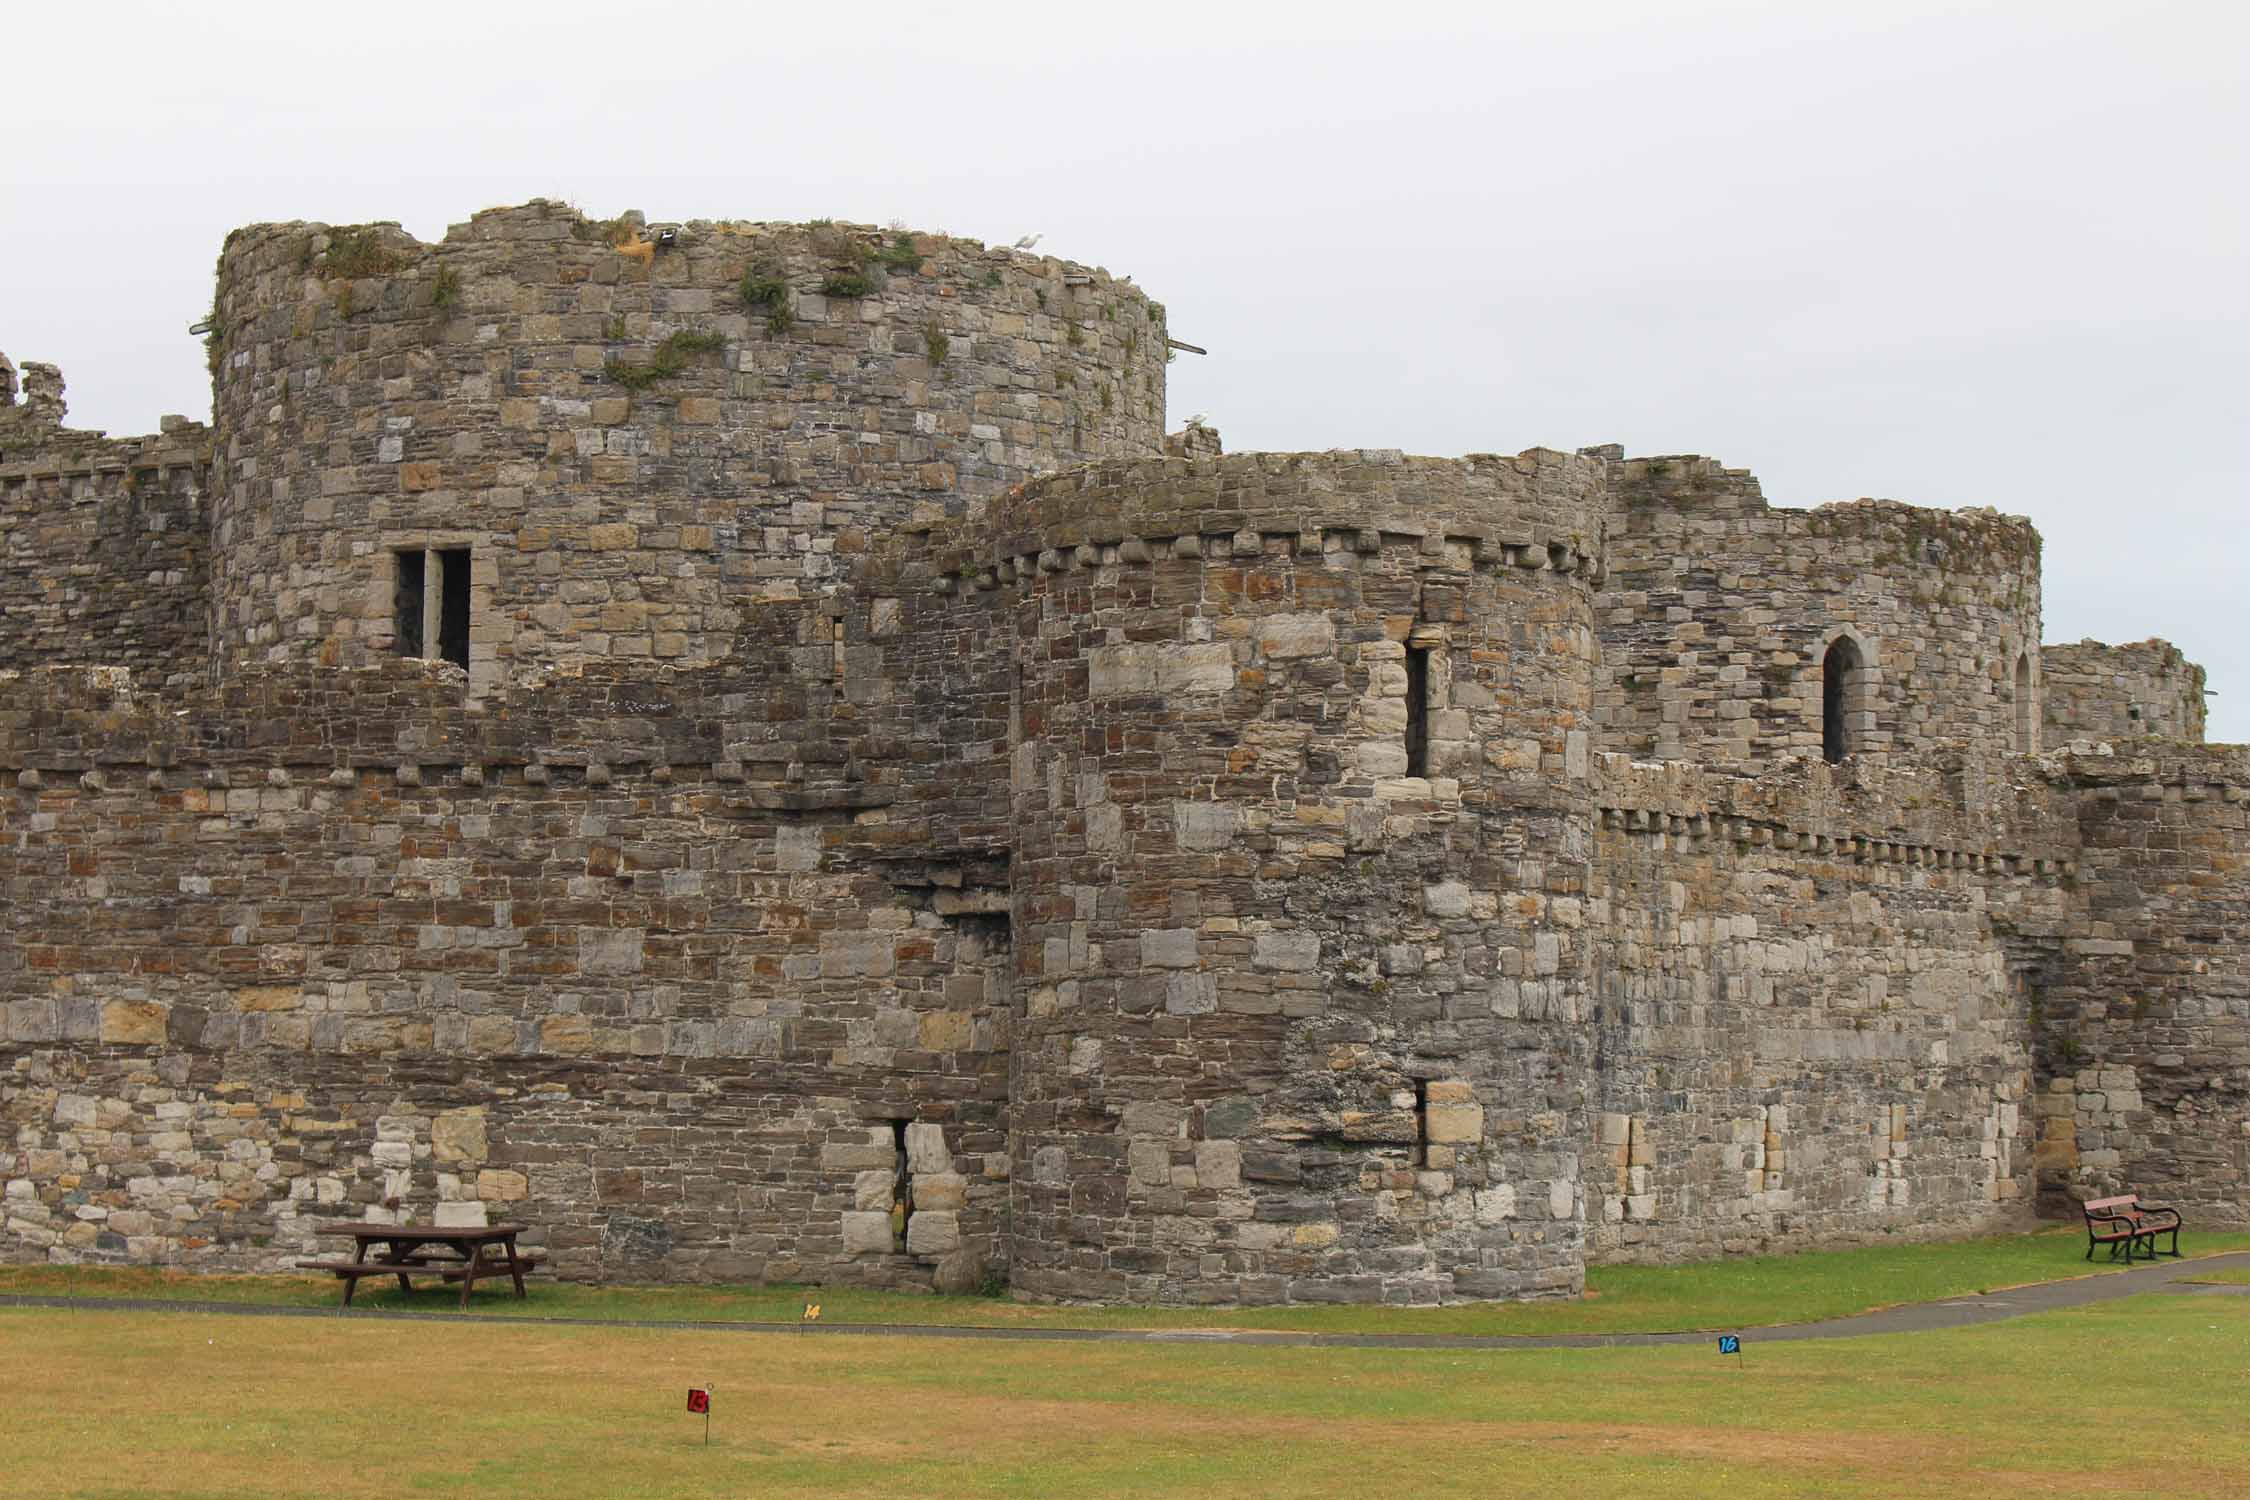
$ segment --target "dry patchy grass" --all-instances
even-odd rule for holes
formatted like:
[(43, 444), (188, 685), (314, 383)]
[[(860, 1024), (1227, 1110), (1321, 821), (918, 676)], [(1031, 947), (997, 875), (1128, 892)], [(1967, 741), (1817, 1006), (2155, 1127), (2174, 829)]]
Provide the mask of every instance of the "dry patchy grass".
[[(1401, 1491), (1420, 1495), (1947, 1496), (1999, 1486), (2029, 1496), (2105, 1497), (2158, 1470), (2174, 1495), (2237, 1495), (2250, 1488), (2250, 1436), (2236, 1419), (2235, 1394), (2250, 1371), (2250, 1307), (2235, 1299), (2147, 1296), (1981, 1328), (1844, 1342), (1756, 1343), (1736, 1360), (1699, 1348), (1517, 1351), (1266, 1349), (1168, 1345), (1032, 1344), (642, 1330), (0, 1310), (0, 1489), (56, 1497), (308, 1495), (337, 1500), (404, 1494), (519, 1493), (561, 1497), (1214, 1495), (1292, 1497)], [(691, 1382), (717, 1389), (713, 1447), (682, 1408)]]

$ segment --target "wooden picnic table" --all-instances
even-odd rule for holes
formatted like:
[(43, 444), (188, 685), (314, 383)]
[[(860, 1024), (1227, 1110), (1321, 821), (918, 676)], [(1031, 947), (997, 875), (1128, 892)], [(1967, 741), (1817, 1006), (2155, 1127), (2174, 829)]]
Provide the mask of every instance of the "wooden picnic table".
[(478, 1279), (505, 1276), (512, 1280), (518, 1298), (526, 1297), (524, 1274), (538, 1267), (539, 1255), (518, 1250), (516, 1240), (526, 1225), (452, 1226), (372, 1223), (329, 1225), (315, 1231), (324, 1237), (353, 1239), (357, 1246), (352, 1260), (313, 1260), (297, 1262), (301, 1268), (326, 1271), (344, 1282), (343, 1304), (350, 1305), (359, 1280), (368, 1276), (396, 1276), (402, 1291), (411, 1291), (410, 1276), (436, 1274), (461, 1284), (460, 1307), (466, 1311), (473, 1286)]

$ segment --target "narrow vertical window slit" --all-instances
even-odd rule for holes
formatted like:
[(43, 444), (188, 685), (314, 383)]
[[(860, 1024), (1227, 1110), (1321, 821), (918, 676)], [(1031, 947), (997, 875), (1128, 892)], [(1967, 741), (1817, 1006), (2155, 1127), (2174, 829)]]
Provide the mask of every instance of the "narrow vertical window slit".
[(423, 623), (425, 603), (425, 554), (419, 549), (395, 553), (397, 573), (394, 595), (394, 631), (395, 649), (399, 655), (418, 658), (423, 655)]
[(1405, 744), (1408, 776), (1426, 776), (1428, 772), (1428, 724), (1430, 652), (1428, 648), (1411, 646), (1406, 649), (1406, 713)]

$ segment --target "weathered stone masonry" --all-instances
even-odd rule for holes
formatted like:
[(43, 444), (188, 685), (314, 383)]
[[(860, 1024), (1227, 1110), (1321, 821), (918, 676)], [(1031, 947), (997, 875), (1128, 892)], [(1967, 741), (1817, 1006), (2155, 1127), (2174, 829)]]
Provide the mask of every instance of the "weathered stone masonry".
[(1874, 502), (1780, 511), (1742, 470), (1608, 449), (1430, 460), (1377, 451), (1225, 456), (1207, 427), (1163, 437), (1164, 312), (1106, 272), (937, 237), (835, 225), (589, 223), (560, 205), (489, 211), (428, 246), (385, 226), (260, 225), (229, 238), (214, 311), (215, 423), (122, 442), (68, 429), (54, 369), (30, 364), (0, 424), (0, 1256), (260, 1268), (286, 1264), (337, 1217), (523, 1218), (572, 1277), (801, 1279), (1175, 1301), (1435, 1300), (1572, 1293), (1587, 1263), (1969, 1232), (2128, 1187), (2189, 1204), (2192, 1223), (2250, 1220), (2250, 1040), (2243, 751), (2201, 745), (2200, 672), (2163, 646), (2040, 648), (2038, 537), (2022, 519)]

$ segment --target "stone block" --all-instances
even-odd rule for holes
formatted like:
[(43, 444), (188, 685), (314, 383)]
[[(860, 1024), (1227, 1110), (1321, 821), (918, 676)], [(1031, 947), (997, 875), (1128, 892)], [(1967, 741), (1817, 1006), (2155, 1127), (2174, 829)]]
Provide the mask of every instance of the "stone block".
[(581, 972), (589, 976), (620, 976), (639, 973), (643, 968), (646, 932), (639, 928), (617, 929), (582, 927), (579, 931), (579, 960)]
[(860, 1171), (854, 1178), (853, 1205), (855, 1211), (888, 1213), (895, 1202), (897, 1183), (896, 1172), (877, 1169)]
[(1200, 972), (1176, 971), (1164, 976), (1164, 1007), (1167, 1013), (1178, 1015), (1204, 1015), (1214, 1013), (1219, 1007), (1217, 980), (1215, 975)]
[(490, 1202), (511, 1202), (523, 1200), (528, 1196), (528, 1179), (525, 1174), (511, 1170), (487, 1169), (479, 1172), (476, 1177), (476, 1190), (478, 1198)]
[(896, 940), (886, 933), (831, 932), (822, 934), (820, 945), (820, 972), (822, 978), (889, 977), (896, 969)]
[(973, 1038), (974, 1022), (970, 1014), (958, 1011), (941, 1011), (922, 1014), (919, 1024), (919, 1044), (922, 1050), (933, 1052), (955, 1052), (969, 1050)]
[(1207, 1139), (1235, 1139), (1250, 1133), (1260, 1117), (1260, 1106), (1255, 1099), (1241, 1095), (1232, 1095), (1208, 1101), (1203, 1107), (1201, 1133)]
[(905, 1145), (909, 1170), (918, 1176), (925, 1173), (950, 1173), (953, 1167), (953, 1155), (945, 1140), (942, 1125), (928, 1122), (908, 1123), (905, 1132)]
[(166, 1040), (168, 1015), (167, 1008), (161, 1004), (111, 1000), (102, 1006), (100, 1040), (105, 1044), (128, 1045), (162, 1045)]
[(475, 1200), (440, 1201), (435, 1207), (433, 1221), (437, 1226), (450, 1228), (471, 1227), (486, 1227), (490, 1222), (486, 1203)]
[(1143, 968), (1194, 968), (1198, 960), (1197, 932), (1191, 928), (1146, 929), (1139, 934), (1139, 958)]
[(1233, 843), (1241, 826), (1240, 812), (1230, 804), (1184, 800), (1173, 803), (1173, 822), (1175, 842), (1180, 849), (1203, 851), (1225, 849)]
[(433, 1158), (439, 1163), (474, 1163), (484, 1161), (488, 1150), (485, 1117), (482, 1110), (444, 1111), (431, 1119), (430, 1140)]
[(1136, 1101), (1124, 1105), (1118, 1130), (1124, 1135), (1166, 1139), (1185, 1138), (1187, 1113), (1184, 1106), (1166, 1101)]
[(1199, 1186), (1204, 1189), (1229, 1190), (1239, 1187), (1241, 1182), (1241, 1148), (1237, 1142), (1229, 1140), (1204, 1140), (1195, 1145), (1195, 1170)]
[(246, 1013), (261, 1013), (296, 1010), (302, 1005), (302, 988), (296, 985), (275, 985), (246, 987), (235, 991), (236, 1009)]
[(1287, 615), (1270, 615), (1259, 618), (1255, 627), (1255, 636), (1262, 654), (1270, 659), (1288, 659), (1329, 656), (1335, 649), (1334, 623), (1327, 614), (1300, 613)]
[(1479, 1104), (1437, 1104), (1433, 1103), (1425, 1111), (1425, 1138), (1433, 1142), (1453, 1144), (1476, 1143), (1482, 1141), (1484, 1129), (1484, 1111)]
[(879, 1211), (846, 1211), (841, 1216), (842, 1249), (848, 1255), (893, 1253), (898, 1246), (890, 1210), (886, 1207)]
[(906, 1247), (908, 1253), (921, 1257), (940, 1257), (957, 1250), (961, 1243), (958, 1214), (951, 1212), (917, 1212), (907, 1220)]
[(540, 1051), (556, 1055), (577, 1055), (591, 1052), (594, 1044), (594, 1032), (590, 1020), (583, 1016), (566, 1015), (550, 1017), (541, 1022), (539, 1028)]
[(1222, 642), (1159, 647), (1155, 663), (1156, 687), (1158, 692), (1168, 695), (1191, 695), (1224, 692), (1234, 687), (1235, 671), (1231, 646)]
[(1426, 886), (1423, 892), (1423, 907), (1430, 916), (1441, 918), (1466, 917), (1470, 912), (1471, 888), (1463, 882), (1450, 880)]
[(1138, 1184), (1145, 1187), (1159, 1187), (1167, 1185), (1170, 1179), (1171, 1154), (1167, 1146), (1159, 1142), (1136, 1140), (1127, 1147), (1127, 1162), (1131, 1177)]
[(967, 1176), (951, 1172), (926, 1173), (916, 1173), (912, 1179), (913, 1207), (917, 1214), (928, 1211), (955, 1212), (966, 1208)]
[(1252, 963), (1255, 968), (1285, 972), (1307, 972), (1317, 968), (1321, 950), (1321, 939), (1317, 933), (1299, 932), (1264, 932), (1256, 935), (1253, 941)]

